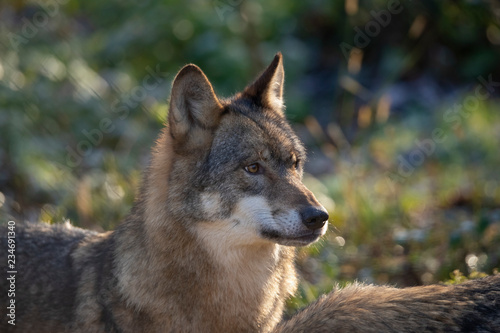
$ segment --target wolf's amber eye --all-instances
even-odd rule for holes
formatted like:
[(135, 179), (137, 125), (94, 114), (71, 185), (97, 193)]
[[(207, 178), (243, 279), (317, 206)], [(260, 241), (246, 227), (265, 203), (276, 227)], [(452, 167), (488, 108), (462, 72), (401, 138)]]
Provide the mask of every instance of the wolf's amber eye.
[(252, 174), (256, 174), (260, 172), (261, 170), (261, 168), (259, 164), (258, 163), (254, 163), (245, 167), (245, 170), (250, 173)]

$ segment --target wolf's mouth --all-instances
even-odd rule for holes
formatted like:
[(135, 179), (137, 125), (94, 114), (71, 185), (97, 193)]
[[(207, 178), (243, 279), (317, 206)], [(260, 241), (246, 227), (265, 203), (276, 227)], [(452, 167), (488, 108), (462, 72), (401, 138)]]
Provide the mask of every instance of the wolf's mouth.
[(322, 233), (320, 229), (308, 232), (298, 236), (292, 235), (283, 235), (276, 231), (272, 230), (262, 230), (261, 234), (263, 237), (281, 245), (288, 246), (305, 246), (310, 244), (318, 240), (322, 235)]

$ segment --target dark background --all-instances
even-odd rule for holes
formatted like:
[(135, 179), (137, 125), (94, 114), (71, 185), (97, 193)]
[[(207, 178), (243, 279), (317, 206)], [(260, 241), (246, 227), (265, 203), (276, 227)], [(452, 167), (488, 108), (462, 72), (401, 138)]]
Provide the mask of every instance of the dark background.
[(172, 78), (185, 63), (195, 63), (203, 69), (220, 95), (227, 96), (239, 91), (281, 51), (285, 60), (287, 116), (309, 149), (309, 160), (305, 182), (331, 213), (331, 229), (322, 242), (299, 251), (298, 266), (302, 276), (299, 296), (290, 303), (291, 309), (304, 305), (335, 284), (354, 280), (410, 286), (447, 280), (456, 268), (466, 275), (482, 272), (489, 274), (500, 265), (500, 184), (499, 165), (500, 122), (499, 107), (500, 77), (500, 5), (495, 1), (402, 1), (322, 0), (308, 1), (204, 0), (190, 1), (44, 0), (2, 2), (0, 11), (0, 219), (31, 219), (57, 223), (68, 217), (77, 226), (98, 229), (112, 229), (129, 210), (140, 180), (140, 171), (147, 163), (150, 149), (168, 112), (167, 101)]

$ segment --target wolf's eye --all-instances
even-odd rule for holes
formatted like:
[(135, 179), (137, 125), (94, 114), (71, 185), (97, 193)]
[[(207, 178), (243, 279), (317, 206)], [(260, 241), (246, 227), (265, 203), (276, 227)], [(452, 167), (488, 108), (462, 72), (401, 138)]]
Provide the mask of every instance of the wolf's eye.
[(248, 173), (255, 174), (260, 173), (262, 170), (261, 166), (257, 163), (253, 163), (245, 167), (245, 169)]

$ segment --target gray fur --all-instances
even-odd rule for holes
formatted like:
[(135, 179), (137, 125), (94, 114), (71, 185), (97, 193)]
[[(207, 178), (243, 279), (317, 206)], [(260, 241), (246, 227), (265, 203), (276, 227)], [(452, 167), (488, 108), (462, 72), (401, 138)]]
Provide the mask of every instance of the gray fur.
[(274, 332), (279, 333), (296, 333), (361, 332), (374, 333), (383, 332), (406, 333), (435, 332), (464, 332), (489, 333), (500, 332), (500, 274), (468, 282), (463, 284), (450, 286), (438, 285), (400, 289), (388, 287), (356, 284), (342, 289), (337, 289), (325, 296), (321, 297), (315, 302), (293, 316), (290, 320), (282, 322)]

